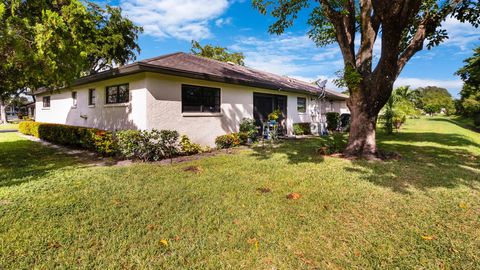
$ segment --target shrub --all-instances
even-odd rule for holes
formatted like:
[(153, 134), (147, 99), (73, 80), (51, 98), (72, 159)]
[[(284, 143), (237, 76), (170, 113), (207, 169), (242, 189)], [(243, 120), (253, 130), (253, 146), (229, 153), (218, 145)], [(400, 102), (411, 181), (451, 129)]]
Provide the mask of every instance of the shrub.
[(237, 133), (233, 133), (235, 137), (236, 136), (237, 136), (239, 140), (241, 146), (242, 145), (246, 145), (248, 143), (248, 139), (249, 137), (248, 133), (244, 132), (241, 132)]
[(242, 144), (245, 144), (248, 137), (245, 133), (232, 133), (230, 134), (222, 135), (217, 137), (215, 141), (215, 143), (218, 149), (225, 149), (234, 147), (238, 146)]
[(340, 118), (340, 114), (337, 112), (327, 112), (326, 115), (327, 125), (327, 129), (331, 131), (332, 131), (336, 130), (339, 124)]
[(326, 141), (324, 141), (318, 149), (317, 152), (322, 155), (330, 155), (336, 153), (342, 153), (345, 148), (347, 144), (347, 143), (343, 135), (338, 133), (336, 133), (327, 137), (326, 136)]
[(476, 126), (480, 126), (480, 112), (477, 113), (473, 116), (474, 120), (474, 125)]
[(311, 134), (310, 123), (308, 122), (304, 123), (294, 123), (293, 126), (294, 134), (297, 135), (307, 135)]
[(24, 134), (33, 136), (52, 143), (79, 148), (91, 150), (106, 156), (115, 154), (116, 148), (114, 139), (112, 133), (110, 132), (92, 128), (46, 123), (28, 121), (24, 121), (19, 123), (19, 131)]
[(19, 132), (26, 135), (30, 135), (38, 138), (39, 137), (38, 130), (38, 126), (42, 123), (30, 121), (23, 121), (19, 123)]
[(159, 131), (154, 129), (150, 131), (128, 130), (117, 132), (116, 136), (117, 140), (118, 150), (122, 157), (129, 159), (138, 159), (144, 161), (156, 161), (166, 157), (169, 158), (173, 157), (179, 154), (178, 133), (177, 131), (163, 130)]
[(258, 132), (256, 124), (254, 119), (245, 118), (244, 117), (240, 123), (240, 132), (245, 133), (247, 134), (249, 139), (255, 140), (257, 136)]
[[(160, 143), (160, 147), (165, 157), (170, 158), (175, 156), (179, 154), (179, 143), (178, 145), (179, 134), (177, 131), (171, 130), (161, 130), (159, 133)], [(156, 130), (152, 130), (152, 133), (157, 132)]]
[(198, 144), (191, 142), (191, 141), (186, 135), (182, 135), (180, 139), (180, 145), (181, 153), (184, 155), (192, 155), (197, 154), (203, 152), (203, 151), (202, 147)]
[(240, 143), (235, 141), (235, 136), (231, 134), (227, 134), (219, 136), (215, 139), (215, 143), (218, 149), (225, 149), (233, 147), (239, 145)]

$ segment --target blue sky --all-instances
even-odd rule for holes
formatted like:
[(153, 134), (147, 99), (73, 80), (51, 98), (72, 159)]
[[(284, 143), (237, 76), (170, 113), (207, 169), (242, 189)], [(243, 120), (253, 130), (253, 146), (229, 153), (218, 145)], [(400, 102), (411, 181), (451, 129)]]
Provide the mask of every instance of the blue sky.
[[(223, 46), (233, 51), (243, 52), (246, 57), (246, 66), (310, 81), (320, 78), (329, 79), (328, 87), (335, 88), (332, 81), (335, 77), (335, 72), (342, 69), (342, 59), (336, 43), (325, 47), (316, 47), (307, 37), (308, 26), (306, 23), (308, 12), (301, 13), (296, 24), (281, 36), (267, 34), (268, 26), (274, 21), (272, 17), (262, 15), (251, 7), (251, 1), (247, 0), (117, 0), (101, 2), (121, 6), (128, 17), (145, 29), (139, 40), (142, 50), (138, 59), (142, 59), (179, 51), (189, 52), (192, 39), (198, 40), (203, 44), (210, 44)], [(443, 25), (450, 34), (450, 39), (436, 48), (419, 52), (408, 64), (395, 85), (408, 85), (415, 87), (433, 85), (445, 87), (456, 97), (463, 83), (453, 73), (463, 65), (462, 60), (472, 55), (472, 49), (480, 44), (480, 30), (450, 18)], [(375, 45), (380, 49), (380, 44)]]

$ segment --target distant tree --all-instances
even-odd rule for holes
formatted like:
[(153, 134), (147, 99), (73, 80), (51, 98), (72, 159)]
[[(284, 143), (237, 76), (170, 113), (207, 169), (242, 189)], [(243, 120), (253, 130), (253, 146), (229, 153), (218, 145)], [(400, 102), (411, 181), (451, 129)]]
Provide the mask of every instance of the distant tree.
[(244, 57), (243, 53), (233, 52), (229, 52), (227, 48), (222, 47), (218, 46), (207, 45), (203, 46), (197, 41), (192, 40), (192, 45), (191, 52), (195, 55), (201, 56), (224, 62), (231, 62), (244, 66)]
[[(308, 21), (310, 27), (309, 36), (319, 47), (334, 43), (338, 44), (344, 60), (344, 68), (338, 84), (349, 88), (350, 98), (346, 101), (352, 115), (348, 145), (344, 153), (347, 156), (376, 157), (377, 151), (375, 136), (377, 117), (379, 112), (390, 98), (394, 83), (410, 59), (425, 46), (430, 49), (449, 38), (446, 30), (441, 28), (442, 22), (448, 17), (453, 17), (463, 22), (469, 22), (477, 28), (480, 24), (480, 3), (476, 0), (383, 0), (320, 0), (316, 1), (304, 0), (281, 0), (277, 1), (265, 0), (253, 0), (253, 6), (263, 14), (269, 14), (277, 20), (268, 28), (270, 33), (281, 34), (293, 25), (299, 14), (309, 8), (310, 17)], [(381, 39), (381, 53), (378, 59), (374, 59), (374, 45), (377, 39)]]
[(138, 34), (142, 29), (136, 26), (128, 19), (123, 17), (119, 8), (107, 6), (103, 8), (93, 3), (81, 0), (50, 1), (46, 0), (25, 1), (21, 0), (0, 0), (0, 68), (0, 118), (4, 123), (5, 107), (5, 99), (10, 96), (29, 89), (34, 90), (40, 87), (46, 87), (52, 90), (68, 86), (76, 78), (127, 63), (135, 58), (140, 49), (137, 43)]
[(455, 105), (452, 97), (447, 89), (433, 86), (428, 86), (428, 87), (416, 89), (419, 91), (421, 97), (420, 100), (420, 106), (426, 113), (430, 114), (439, 113), (443, 109), (445, 109), (447, 114), (452, 114), (455, 110)]
[(464, 82), (464, 86), (460, 92), (460, 99), (458, 104), (459, 113), (468, 116), (472, 116), (480, 113), (480, 46), (474, 50), (474, 55), (464, 60), (465, 64), (462, 68), (457, 71), (456, 74), (459, 75)]

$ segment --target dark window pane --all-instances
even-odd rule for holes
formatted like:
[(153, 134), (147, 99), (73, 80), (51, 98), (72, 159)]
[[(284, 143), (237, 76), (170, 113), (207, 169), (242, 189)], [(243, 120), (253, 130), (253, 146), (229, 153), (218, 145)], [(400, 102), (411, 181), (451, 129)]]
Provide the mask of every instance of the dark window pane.
[(77, 106), (77, 92), (72, 92), (72, 104), (73, 106)]
[(124, 85), (108, 86), (106, 90), (106, 102), (107, 104), (118, 103), (124, 103), (129, 101), (129, 85), (127, 84), (122, 84)]
[(96, 96), (95, 89), (89, 89), (89, 105), (95, 105), (96, 101)]
[(118, 103), (124, 103), (129, 101), (129, 89), (127, 84), (123, 85), (120, 85), (118, 89)]
[(50, 106), (50, 96), (44, 96), (43, 99), (43, 107), (45, 108), (49, 108)]
[(301, 113), (305, 113), (306, 111), (306, 98), (298, 97), (297, 98), (297, 111)]
[(186, 85), (182, 85), (182, 112), (220, 112), (220, 89), (200, 86)]

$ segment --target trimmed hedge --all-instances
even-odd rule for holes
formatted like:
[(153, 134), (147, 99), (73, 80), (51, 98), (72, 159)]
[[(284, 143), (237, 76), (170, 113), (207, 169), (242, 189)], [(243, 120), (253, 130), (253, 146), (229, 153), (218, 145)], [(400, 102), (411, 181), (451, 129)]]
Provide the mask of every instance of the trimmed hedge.
[(79, 148), (91, 150), (105, 156), (114, 155), (116, 151), (115, 141), (111, 132), (92, 128), (47, 123), (28, 121), (24, 121), (19, 123), (19, 131), (24, 134), (33, 136), (49, 142)]
[(293, 126), (294, 134), (297, 135), (310, 135), (311, 133), (310, 123), (308, 122), (304, 122), (306, 123), (294, 123)]

